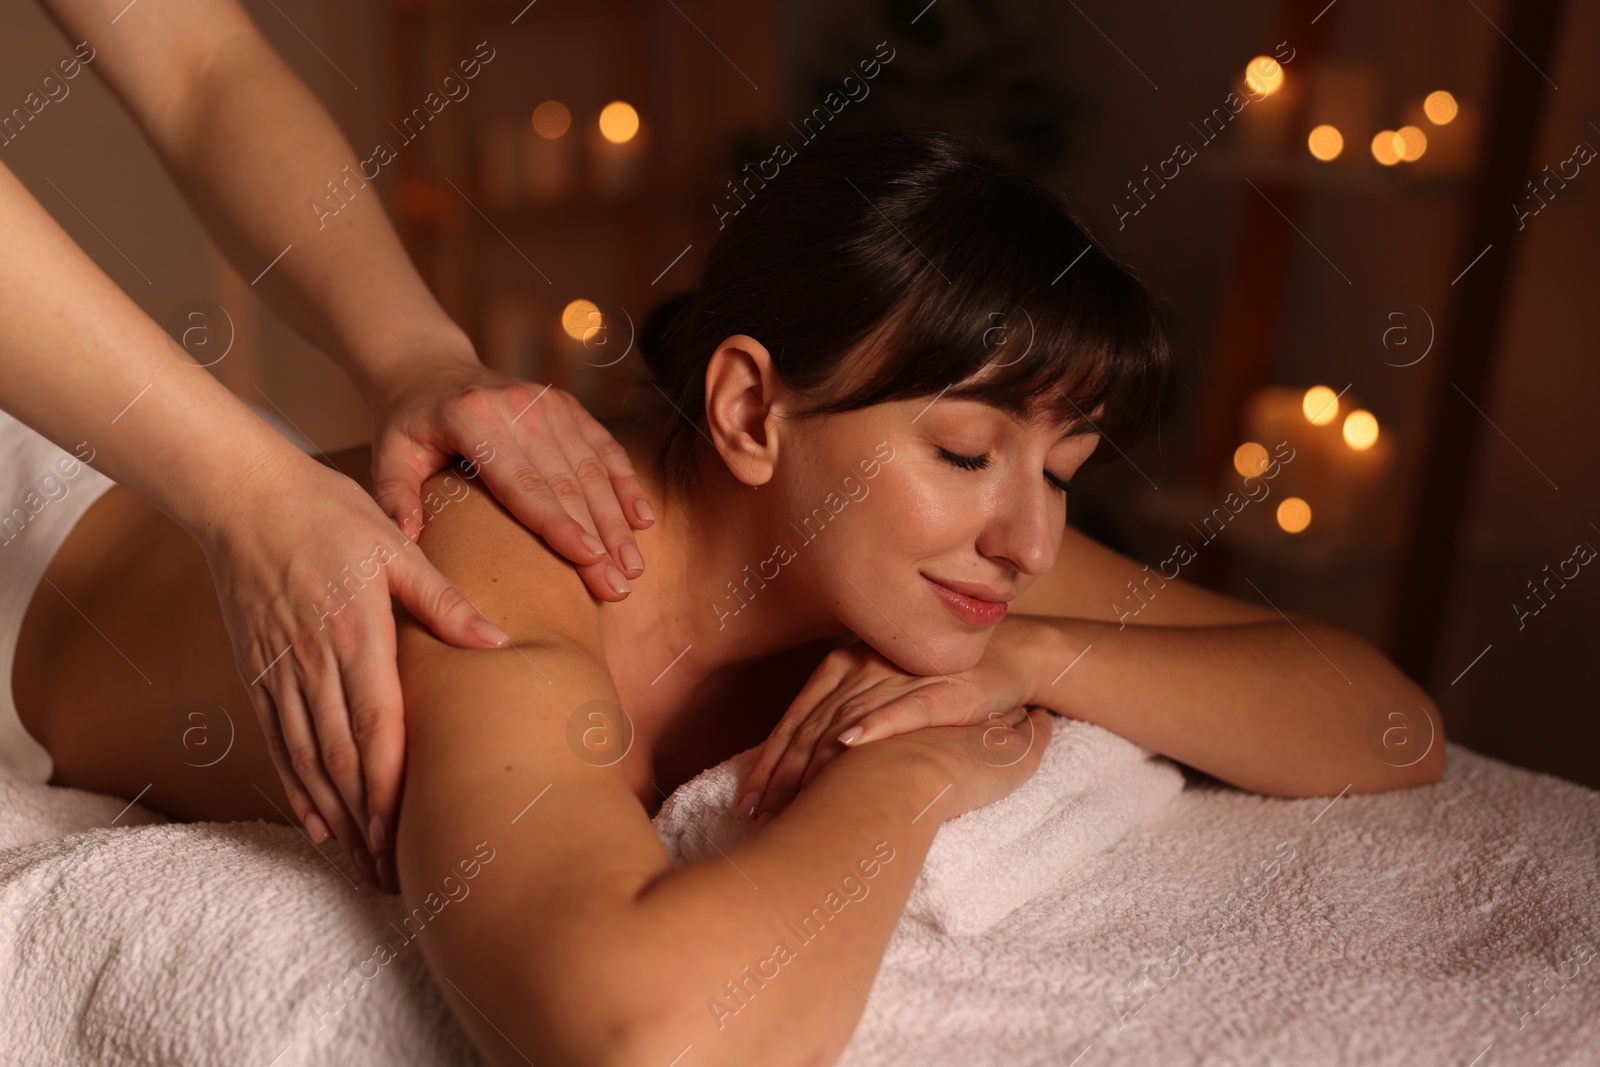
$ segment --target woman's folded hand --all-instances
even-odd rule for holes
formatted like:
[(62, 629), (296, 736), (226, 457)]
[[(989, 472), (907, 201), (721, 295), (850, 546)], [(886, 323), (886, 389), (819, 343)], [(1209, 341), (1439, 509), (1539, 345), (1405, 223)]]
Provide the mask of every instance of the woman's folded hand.
[[(847, 748), (931, 727), (993, 725), (1028, 701), (1033, 682), (997, 634), (983, 660), (975, 668), (947, 675), (922, 676), (906, 672), (864, 643), (833, 650), (824, 658), (771, 733), (739, 790), (739, 809), (752, 818), (783, 809), (825, 766)], [(1004, 761), (1010, 754), (997, 751), (994, 758)], [(973, 732), (983, 745), (984, 730)], [(999, 732), (988, 735), (991, 741), (1002, 738)]]

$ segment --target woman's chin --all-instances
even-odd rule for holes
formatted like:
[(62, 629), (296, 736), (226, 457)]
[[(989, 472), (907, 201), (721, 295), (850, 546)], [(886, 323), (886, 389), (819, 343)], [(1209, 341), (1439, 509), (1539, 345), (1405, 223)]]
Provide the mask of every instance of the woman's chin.
[(944, 629), (914, 634), (908, 631), (885, 644), (873, 642), (877, 651), (908, 673), (925, 676), (954, 674), (974, 668), (983, 658), (993, 629), (975, 633)]

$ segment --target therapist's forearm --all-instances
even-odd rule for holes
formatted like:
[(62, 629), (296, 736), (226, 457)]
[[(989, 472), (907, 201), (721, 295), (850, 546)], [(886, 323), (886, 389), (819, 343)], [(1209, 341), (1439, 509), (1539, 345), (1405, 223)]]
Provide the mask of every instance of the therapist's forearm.
[[(381, 205), (375, 186), (360, 175), (360, 160), (329, 115), (233, 0), (143, 0), (111, 29), (83, 10), (83, 0), (56, 0), (56, 14), (100, 50), (93, 67), (123, 100), (238, 273), (295, 329), (342, 364), (369, 401), (375, 400), (402, 369), (423, 361), (476, 359), (466, 334), (448, 318), (413, 267)], [(338, 199), (328, 190), (330, 180), (341, 188)], [(314, 210), (316, 200), (339, 211)]]
[[(0, 253), (0, 407), (151, 502), (202, 541), (218, 531), (222, 516), (238, 513), (245, 493), (272, 494), (309, 460), (208, 373), (185, 360), (179, 347), (87, 257), (4, 165), (0, 163), (0, 217), (7, 221)], [(18, 501), (0, 501), (0, 509), (16, 506)]]
[[(1433, 781), (1442, 768), (1445, 746), (1433, 700), (1368, 643), (1345, 631), (1298, 616), (1294, 622), (1259, 622), (1213, 626), (1128, 626), (1077, 618), (1018, 616), (1001, 625), (1017, 627), (1033, 687), (1029, 702), (1100, 726), (1246, 790), (1277, 796), (1309, 796), (1385, 790)], [(1372, 718), (1387, 708), (1406, 708), (1397, 721), (1419, 749), (1417, 762), (1400, 768), (1395, 751), (1373, 747)]]
[[(210, 67), (186, 131), (160, 147), (201, 215), (248, 280), (287, 247), (282, 257), (256, 285), (288, 320), (342, 364), (371, 401), (399, 365), (414, 358), (476, 358), (464, 332), (450, 320), (416, 272), (385, 213), (375, 187), (360, 177), (358, 158), (320, 104), (259, 37), (243, 39)], [(312, 209), (313, 200), (343, 206), (335, 217)], [(334, 180), (347, 200), (336, 200), (326, 188)]]

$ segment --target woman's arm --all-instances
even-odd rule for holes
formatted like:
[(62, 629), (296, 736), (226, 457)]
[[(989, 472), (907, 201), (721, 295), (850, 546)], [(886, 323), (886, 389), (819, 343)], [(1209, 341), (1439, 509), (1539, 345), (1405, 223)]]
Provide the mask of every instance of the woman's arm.
[(839, 752), (930, 726), (971, 723), (998, 708), (1029, 704), (1096, 724), (1244, 789), (1289, 797), (1377, 791), (1433, 782), (1442, 772), (1446, 756), (1440, 716), (1431, 698), (1363, 639), (1310, 618), (1240, 601), (1152, 571), (1068, 527), (1055, 565), (1015, 601), (974, 669), (936, 678), (909, 675), (878, 655), (850, 649), (830, 654), (775, 728), (740, 787), (754, 810), (779, 810)]
[(1019, 658), (1029, 684), (1023, 701), (1098, 725), (1239, 787), (1263, 794), (1292, 797), (1380, 791), (1436, 781), (1444, 767), (1444, 742), (1434, 701), (1367, 642), (1345, 631), (1299, 616), (1289, 620), (1211, 625), (1129, 625), (1068, 617), (1018, 616), (1002, 624), (1010, 633), (995, 638), (998, 653)]
[(1029, 699), (1058, 713), (1090, 721), (1241, 788), (1272, 795), (1299, 796), (1378, 791), (1436, 781), (1446, 757), (1440, 717), (1432, 699), (1366, 640), (1306, 616), (1227, 597), (1143, 566), (1068, 526), (1056, 564), (1013, 604), (1018, 613), (1003, 623), (992, 650), (1017, 655), (1026, 665)]
[[(430, 524), (421, 543), (432, 559), (514, 642), (510, 649), (470, 653), (441, 644), (414, 624), (401, 627), (401, 666), (406, 695), (409, 757), (398, 851), (403, 894), (436, 980), (478, 1045), (496, 1063), (668, 1065), (692, 1045), (686, 1064), (813, 1064), (833, 1062), (856, 1026), (884, 950), (939, 822), (974, 802), (934, 752), (908, 737), (839, 759), (783, 816), (715, 859), (674, 870), (620, 764), (580, 758), (586, 704), (617, 701), (600, 646), (597, 611), (570, 568), (477, 492)], [(465, 896), (460, 893), (462, 862), (492, 852)], [(1027, 777), (1038, 753), (1012, 769), (977, 766), (976, 774)]]

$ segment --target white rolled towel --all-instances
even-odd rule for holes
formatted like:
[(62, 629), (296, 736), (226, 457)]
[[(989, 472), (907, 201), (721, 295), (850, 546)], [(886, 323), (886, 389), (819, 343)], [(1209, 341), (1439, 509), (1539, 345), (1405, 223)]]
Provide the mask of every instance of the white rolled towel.
[[(1175, 764), (1101, 727), (1077, 720), (1057, 718), (1038, 771), (1014, 791), (993, 804), (959, 816), (941, 826), (908, 900), (905, 915), (944, 933), (965, 937), (984, 933), (1027, 901), (1072, 885), (1084, 859), (1109, 848), (1181, 791), (1184, 777)], [(753, 826), (737, 809), (735, 791), (759, 752), (754, 747), (706, 771), (677, 789), (659, 811), (654, 824), (674, 863), (680, 866), (710, 857), (744, 839)]]

